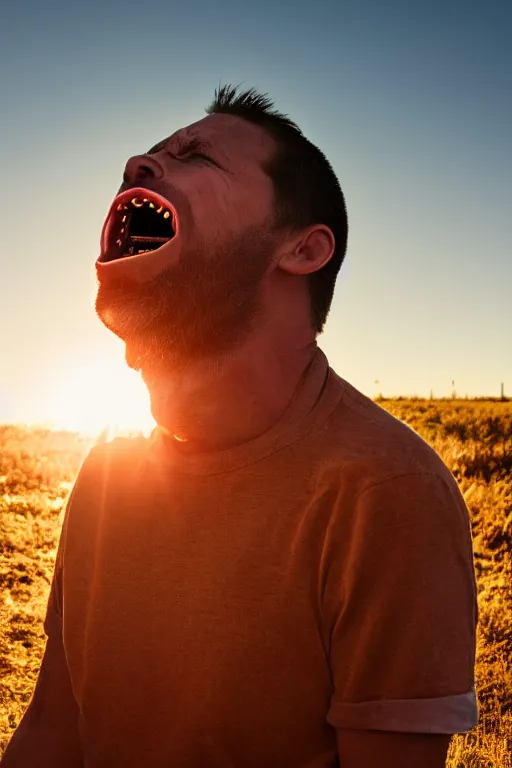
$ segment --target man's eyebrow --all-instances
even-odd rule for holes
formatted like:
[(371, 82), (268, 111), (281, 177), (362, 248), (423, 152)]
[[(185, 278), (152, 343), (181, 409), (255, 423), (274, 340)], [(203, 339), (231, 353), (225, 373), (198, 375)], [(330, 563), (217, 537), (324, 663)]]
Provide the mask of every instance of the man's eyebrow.
[(196, 152), (200, 154), (204, 152), (208, 153), (209, 158), (213, 164), (228, 173), (232, 173), (229, 169), (230, 165), (222, 151), (218, 146), (213, 144), (206, 139), (198, 135), (183, 134), (168, 138), (161, 141), (149, 150), (146, 154), (151, 154), (165, 150), (167, 148), (171, 155), (180, 156), (178, 155)]
[(167, 144), (171, 143), (175, 145), (175, 154), (179, 154), (196, 150), (212, 150), (213, 148), (211, 144), (197, 135), (195, 135), (190, 136), (176, 137), (173, 142), (171, 138), (162, 140), (145, 153), (149, 155), (164, 150)]

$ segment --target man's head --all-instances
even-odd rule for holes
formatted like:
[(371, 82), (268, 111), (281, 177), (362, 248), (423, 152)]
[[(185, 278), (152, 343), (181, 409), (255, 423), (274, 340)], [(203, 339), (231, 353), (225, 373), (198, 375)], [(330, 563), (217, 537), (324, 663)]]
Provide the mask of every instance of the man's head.
[(205, 357), (223, 355), (241, 344), (264, 319), (263, 293), (267, 284), (279, 276), (281, 286), (291, 285), (283, 277), (307, 286), (311, 338), (322, 331), (333, 297), (336, 277), (346, 252), (347, 220), (344, 199), (331, 165), (286, 116), (275, 111), (269, 99), (250, 90), (242, 93), (227, 85), (217, 91), (207, 117), (171, 135), (144, 154), (128, 160), (122, 186), (105, 223), (97, 267), (100, 284), (96, 307), (101, 320), (127, 343), (127, 363), (142, 371), (175, 369)]

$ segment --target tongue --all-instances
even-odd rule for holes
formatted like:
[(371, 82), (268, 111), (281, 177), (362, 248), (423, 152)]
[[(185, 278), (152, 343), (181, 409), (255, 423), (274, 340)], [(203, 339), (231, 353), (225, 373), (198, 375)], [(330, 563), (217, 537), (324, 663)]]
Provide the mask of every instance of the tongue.
[(128, 236), (126, 246), (128, 254), (133, 255), (147, 251), (155, 250), (173, 238), (161, 237), (154, 237), (138, 235)]

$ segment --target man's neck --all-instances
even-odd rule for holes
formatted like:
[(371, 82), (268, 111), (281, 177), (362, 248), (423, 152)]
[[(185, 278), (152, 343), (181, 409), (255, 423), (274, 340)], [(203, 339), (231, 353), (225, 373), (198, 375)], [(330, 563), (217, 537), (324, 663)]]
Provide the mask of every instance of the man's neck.
[(251, 340), (226, 358), (198, 364), (177, 376), (150, 382), (146, 379), (151, 399), (152, 411), (157, 423), (173, 437), (179, 450), (188, 453), (199, 453), (226, 449), (248, 442), (269, 430), (283, 415), (292, 401), (298, 385), (317, 350), (316, 340), (310, 338), (301, 344), (277, 348), (268, 340)]

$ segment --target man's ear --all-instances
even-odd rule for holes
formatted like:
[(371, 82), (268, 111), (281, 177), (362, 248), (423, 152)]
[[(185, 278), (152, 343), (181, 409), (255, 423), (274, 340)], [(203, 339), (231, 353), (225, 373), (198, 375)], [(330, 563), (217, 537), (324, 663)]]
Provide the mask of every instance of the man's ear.
[(281, 256), (278, 260), (278, 268), (293, 275), (306, 275), (318, 271), (329, 261), (333, 254), (335, 246), (334, 236), (330, 228), (325, 225), (317, 224), (306, 228), (297, 235), (289, 238)]

